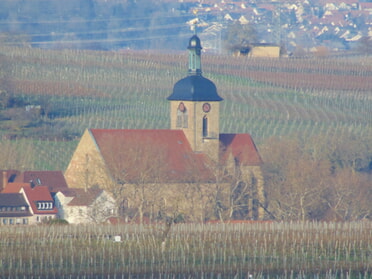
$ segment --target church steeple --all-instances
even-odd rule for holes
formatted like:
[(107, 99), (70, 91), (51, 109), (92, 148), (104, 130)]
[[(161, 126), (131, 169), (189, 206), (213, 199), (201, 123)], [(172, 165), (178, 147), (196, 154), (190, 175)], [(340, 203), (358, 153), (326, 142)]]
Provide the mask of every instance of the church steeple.
[(171, 121), (171, 129), (182, 129), (184, 132), (192, 148), (196, 152), (203, 152), (209, 155), (214, 160), (218, 160), (219, 142), (219, 102), (223, 100), (218, 94), (215, 84), (210, 80), (202, 76), (201, 57), (201, 51), (202, 49), (200, 39), (195, 33), (190, 39), (188, 44), (189, 62), (188, 76), (175, 83), (172, 94), (167, 98), (171, 103), (170, 109)]
[(189, 69), (188, 71), (189, 75), (200, 75), (202, 74), (201, 65), (201, 49), (202, 49), (200, 40), (196, 34), (190, 38), (188, 47), (187, 48), (189, 52)]
[(201, 48), (202, 50), (201, 42), (198, 36), (195, 34), (190, 38), (189, 43), (187, 48), (189, 53), (189, 63), (188, 76), (178, 81), (174, 86), (172, 94), (166, 99), (171, 101), (175, 100), (190, 101), (214, 101), (218, 102), (224, 100), (217, 94), (217, 89), (214, 83), (210, 80), (202, 76), (201, 55)]

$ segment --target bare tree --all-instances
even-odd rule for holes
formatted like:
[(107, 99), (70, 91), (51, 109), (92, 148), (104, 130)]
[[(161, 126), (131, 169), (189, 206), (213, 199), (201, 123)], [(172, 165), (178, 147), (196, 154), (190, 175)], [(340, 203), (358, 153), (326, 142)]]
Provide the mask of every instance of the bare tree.
[(225, 160), (223, 159), (219, 162), (210, 162), (206, 165), (212, 174), (215, 182), (209, 188), (214, 190), (210, 194), (210, 201), (213, 205), (213, 218), (217, 218), (221, 221), (237, 219), (259, 219), (263, 217), (260, 211), (262, 206), (264, 206), (263, 187), (263, 180), (260, 166), (246, 166), (242, 165), (231, 155)]
[(272, 139), (261, 148), (261, 155), (266, 158), (265, 171), (265, 179), (267, 187), (268, 201), (270, 210), (277, 219), (281, 219), (302, 220), (311, 219), (315, 212), (324, 207), (321, 196), (327, 185), (327, 179), (330, 175), (331, 168), (329, 162), (325, 160), (314, 159), (310, 154), (305, 152), (299, 140), (291, 139), (282, 140)]
[(226, 31), (225, 40), (225, 48), (231, 52), (240, 51), (249, 48), (249, 45), (257, 42), (257, 33), (253, 25), (251, 24), (242, 24), (238, 21), (235, 22), (230, 24), (227, 29)]
[(278, 139), (274, 138), (267, 141), (261, 146), (261, 154), (266, 162), (264, 171), (268, 197), (269, 209), (277, 219), (303, 220), (308, 219), (327, 219), (354, 220), (371, 216), (371, 210), (367, 200), (371, 199), (371, 193), (368, 170), (372, 156), (369, 138), (362, 139), (347, 134), (342, 137), (325, 138), (319, 136), (302, 141), (296, 136)]
[(370, 184), (371, 175), (366, 173), (356, 172), (351, 168), (344, 168), (333, 174), (327, 191), (323, 197), (328, 207), (324, 217), (327, 219), (340, 220), (356, 220), (366, 218), (370, 218), (372, 215), (372, 209), (370, 205), (370, 201), (372, 197), (372, 191)]

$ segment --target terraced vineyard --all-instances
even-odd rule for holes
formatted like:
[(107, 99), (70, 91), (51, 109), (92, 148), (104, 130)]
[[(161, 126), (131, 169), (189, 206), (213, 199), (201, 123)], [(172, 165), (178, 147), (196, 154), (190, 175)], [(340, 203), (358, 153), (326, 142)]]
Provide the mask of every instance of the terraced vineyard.
[[(11, 74), (7, 77), (16, 96), (28, 104), (41, 105), (47, 116), (41, 121), (12, 129), (12, 122), (0, 121), (1, 133), (3, 137), (2, 144), (8, 138), (26, 138), (36, 155), (34, 160), (27, 163), (24, 168), (59, 169), (65, 167), (80, 135), (87, 128), (169, 128), (169, 112), (166, 97), (170, 95), (174, 83), (187, 74), (187, 53), (162, 53), (129, 51), (117, 52), (100, 52), (73, 50), (54, 51), (50, 50), (6, 48), (1, 46), (0, 53), (4, 57)], [(249, 132), (259, 145), (271, 136), (284, 136), (294, 133), (304, 138), (319, 135), (326, 137), (341, 137), (346, 134), (368, 139), (372, 137), (372, 57), (358, 57), (342, 58), (338, 57), (318, 58), (249, 59), (203, 54), (203, 66), (204, 76), (211, 79), (216, 85), (220, 94), (224, 99), (221, 108), (221, 132)], [(14, 142), (6, 144), (18, 144)]]

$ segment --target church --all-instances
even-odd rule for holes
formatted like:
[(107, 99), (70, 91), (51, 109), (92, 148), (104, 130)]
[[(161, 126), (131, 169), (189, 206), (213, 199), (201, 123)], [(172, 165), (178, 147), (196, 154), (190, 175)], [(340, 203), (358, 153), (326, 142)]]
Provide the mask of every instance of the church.
[(202, 75), (201, 52), (202, 48), (200, 38), (195, 34), (190, 39), (187, 47), (189, 58), (188, 75), (176, 82), (170, 95), (167, 99), (170, 104), (170, 129), (86, 129), (65, 172), (65, 178), (70, 188), (102, 188), (112, 193), (116, 200), (120, 215), (126, 219), (142, 222), (146, 219), (152, 221), (170, 218), (186, 221), (204, 222), (211, 220), (225, 221), (234, 219), (253, 220), (262, 220), (265, 216), (265, 203), (264, 182), (261, 170), (262, 161), (254, 142), (249, 134), (228, 134), (220, 133), (220, 102), (224, 101), (219, 95), (213, 82)]

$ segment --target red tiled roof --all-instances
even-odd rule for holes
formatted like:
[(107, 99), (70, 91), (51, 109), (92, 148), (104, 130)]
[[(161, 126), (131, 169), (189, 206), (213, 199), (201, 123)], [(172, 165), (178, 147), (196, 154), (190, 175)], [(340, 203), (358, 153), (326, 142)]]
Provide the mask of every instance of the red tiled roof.
[[(111, 171), (112, 175), (118, 179), (124, 179), (130, 182), (141, 180), (144, 182), (169, 182), (171, 181), (184, 182), (197, 179), (200, 181), (210, 181), (213, 177), (211, 171), (206, 167), (205, 162), (209, 159), (203, 154), (197, 154), (193, 152), (189, 143), (182, 130), (162, 130), (106, 129), (91, 129), (90, 131), (107, 165)], [(120, 172), (117, 176), (114, 174)]]
[(258, 7), (269, 11), (275, 11), (276, 7), (276, 5), (264, 3), (263, 4), (259, 4)]
[(86, 189), (74, 188), (69, 188), (69, 189), (59, 191), (62, 193), (66, 196), (69, 197), (73, 197), (73, 199), (69, 202), (68, 206), (88, 206), (92, 204), (99, 196), (104, 191), (101, 189), (92, 189), (92, 188), (85, 190)]
[(53, 205), (54, 204), (53, 199), (51, 195), (47, 186), (37, 186), (32, 188), (32, 187), (28, 185), (29, 186), (22, 187), (23, 191), (24, 191), (27, 198), (34, 213), (35, 214), (56, 214), (58, 209), (54, 206), (51, 210), (39, 210), (37, 207), (37, 202), (53, 202)]
[(61, 171), (24, 171), (21, 175), (17, 176), (15, 181), (18, 182), (28, 182), (33, 184), (34, 185), (39, 185), (48, 186), (50, 192), (56, 192), (61, 189), (65, 189), (68, 188), (68, 187), (63, 174)]
[(243, 166), (258, 165), (262, 164), (262, 160), (252, 139), (249, 134), (220, 134), (220, 141), (221, 145), (220, 152), (220, 158), (221, 162), (226, 161), (230, 154)]
[[(13, 182), (14, 178), (18, 175), (19, 175), (20, 172), (16, 170), (0, 170), (0, 190), (4, 188), (5, 188), (3, 184), (4, 184), (4, 179), (6, 183), (11, 182)], [(5, 178), (4, 176), (5, 174)]]
[(8, 183), (5, 189), (3, 189), (2, 193), (19, 193), (22, 188), (25, 187), (29, 187), (30, 185), (30, 183), (23, 183), (11, 182), (13, 183)]

